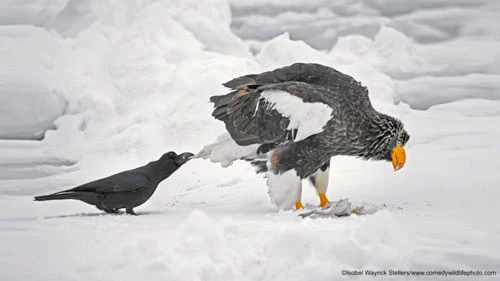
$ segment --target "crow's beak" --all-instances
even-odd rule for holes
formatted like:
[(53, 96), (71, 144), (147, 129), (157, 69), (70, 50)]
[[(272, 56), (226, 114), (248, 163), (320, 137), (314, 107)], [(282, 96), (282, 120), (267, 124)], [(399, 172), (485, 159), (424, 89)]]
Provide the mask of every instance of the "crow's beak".
[(186, 152), (177, 156), (174, 161), (175, 161), (175, 164), (179, 166), (183, 164), (193, 158), (194, 155), (192, 153)]
[(391, 154), (391, 158), (394, 169), (394, 171), (400, 170), (404, 166), (406, 159), (405, 149), (403, 147), (401, 143), (402, 142), (398, 142), (396, 146), (392, 151)]

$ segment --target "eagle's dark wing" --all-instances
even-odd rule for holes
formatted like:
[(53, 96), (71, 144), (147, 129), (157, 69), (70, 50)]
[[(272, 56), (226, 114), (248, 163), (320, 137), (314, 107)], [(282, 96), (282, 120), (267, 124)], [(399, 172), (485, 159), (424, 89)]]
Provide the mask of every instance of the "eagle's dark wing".
[(358, 92), (367, 92), (367, 90), (358, 82), (353, 78), (334, 69), (323, 65), (310, 63), (295, 63), (295, 64), (259, 74), (251, 74), (236, 78), (225, 83), (223, 85), (231, 89), (237, 89), (240, 87), (248, 85), (261, 85), (274, 84), (293, 81), (299, 82), (303, 82), (308, 84), (317, 85), (334, 90), (348, 90)]
[[(245, 86), (224, 96), (215, 96), (210, 99), (216, 104), (213, 116), (218, 119), (225, 122), (227, 129), (235, 141), (241, 145), (276, 143), (278, 144), (289, 141), (294, 141), (299, 129), (290, 126), (290, 120), (294, 117), (279, 111), (276, 106), (266, 99), (266, 92), (273, 91), (278, 91), (284, 95), (293, 96), (302, 100), (302, 103), (316, 103), (320, 102), (326, 104), (323, 98), (326, 90), (320, 86), (307, 84), (300, 82), (287, 82), (283, 83), (263, 85)], [(304, 105), (303, 108), (297, 108), (297, 114), (303, 114), (302, 110), (311, 110)]]
[[(372, 108), (368, 96), (368, 91), (350, 76), (341, 73), (331, 68), (315, 64), (303, 64), (299, 63), (268, 72), (244, 76), (231, 80), (223, 85), (235, 90), (226, 95), (211, 97), (211, 101), (215, 103), (214, 117), (224, 122), (228, 131), (236, 142), (241, 145), (275, 143), (282, 143), (288, 141), (294, 141), (297, 132), (290, 128), (290, 116), (286, 116), (267, 103), (261, 94), (267, 90), (280, 91), (301, 99), (304, 103), (304, 111), (307, 104), (316, 103), (321, 103), (331, 107), (333, 118), (341, 118), (348, 113), (356, 112), (364, 108)], [(297, 108), (298, 112), (302, 108)]]
[(101, 193), (129, 192), (137, 190), (146, 186), (150, 183), (150, 179), (148, 175), (143, 171), (144, 170), (140, 168), (134, 170), (122, 172), (103, 179), (98, 180), (81, 185), (75, 188), (71, 189), (71, 191), (81, 191)]

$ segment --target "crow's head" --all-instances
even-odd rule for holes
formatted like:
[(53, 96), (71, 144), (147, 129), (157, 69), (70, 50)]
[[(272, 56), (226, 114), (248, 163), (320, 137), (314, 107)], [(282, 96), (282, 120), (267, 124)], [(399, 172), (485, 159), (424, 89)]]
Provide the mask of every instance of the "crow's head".
[(192, 158), (194, 155), (192, 153), (188, 152), (185, 152), (181, 154), (176, 156), (174, 160), (174, 162), (177, 166), (181, 166), (182, 165)]
[(177, 167), (181, 166), (185, 163), (192, 158), (193, 154), (188, 152), (183, 153), (179, 155), (172, 151), (171, 151), (162, 155), (162, 156), (159, 160), (159, 162), (166, 165), (173, 164)]

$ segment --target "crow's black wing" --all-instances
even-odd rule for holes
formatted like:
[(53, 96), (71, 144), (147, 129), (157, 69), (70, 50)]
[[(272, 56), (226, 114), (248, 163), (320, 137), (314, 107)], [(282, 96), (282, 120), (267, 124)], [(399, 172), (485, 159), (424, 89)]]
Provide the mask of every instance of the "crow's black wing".
[(101, 193), (129, 192), (137, 190), (146, 186), (150, 183), (150, 178), (147, 174), (142, 167), (138, 169), (132, 170), (119, 173), (106, 178), (101, 179), (81, 185), (75, 188), (71, 189), (71, 191), (81, 191)]

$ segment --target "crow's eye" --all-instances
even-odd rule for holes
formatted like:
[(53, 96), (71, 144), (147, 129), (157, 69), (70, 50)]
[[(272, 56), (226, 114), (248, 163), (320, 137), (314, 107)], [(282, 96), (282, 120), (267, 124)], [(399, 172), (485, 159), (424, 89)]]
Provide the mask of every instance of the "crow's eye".
[(176, 155), (175, 154), (174, 152), (170, 152), (168, 153), (167, 154), (168, 158), (172, 158)]

